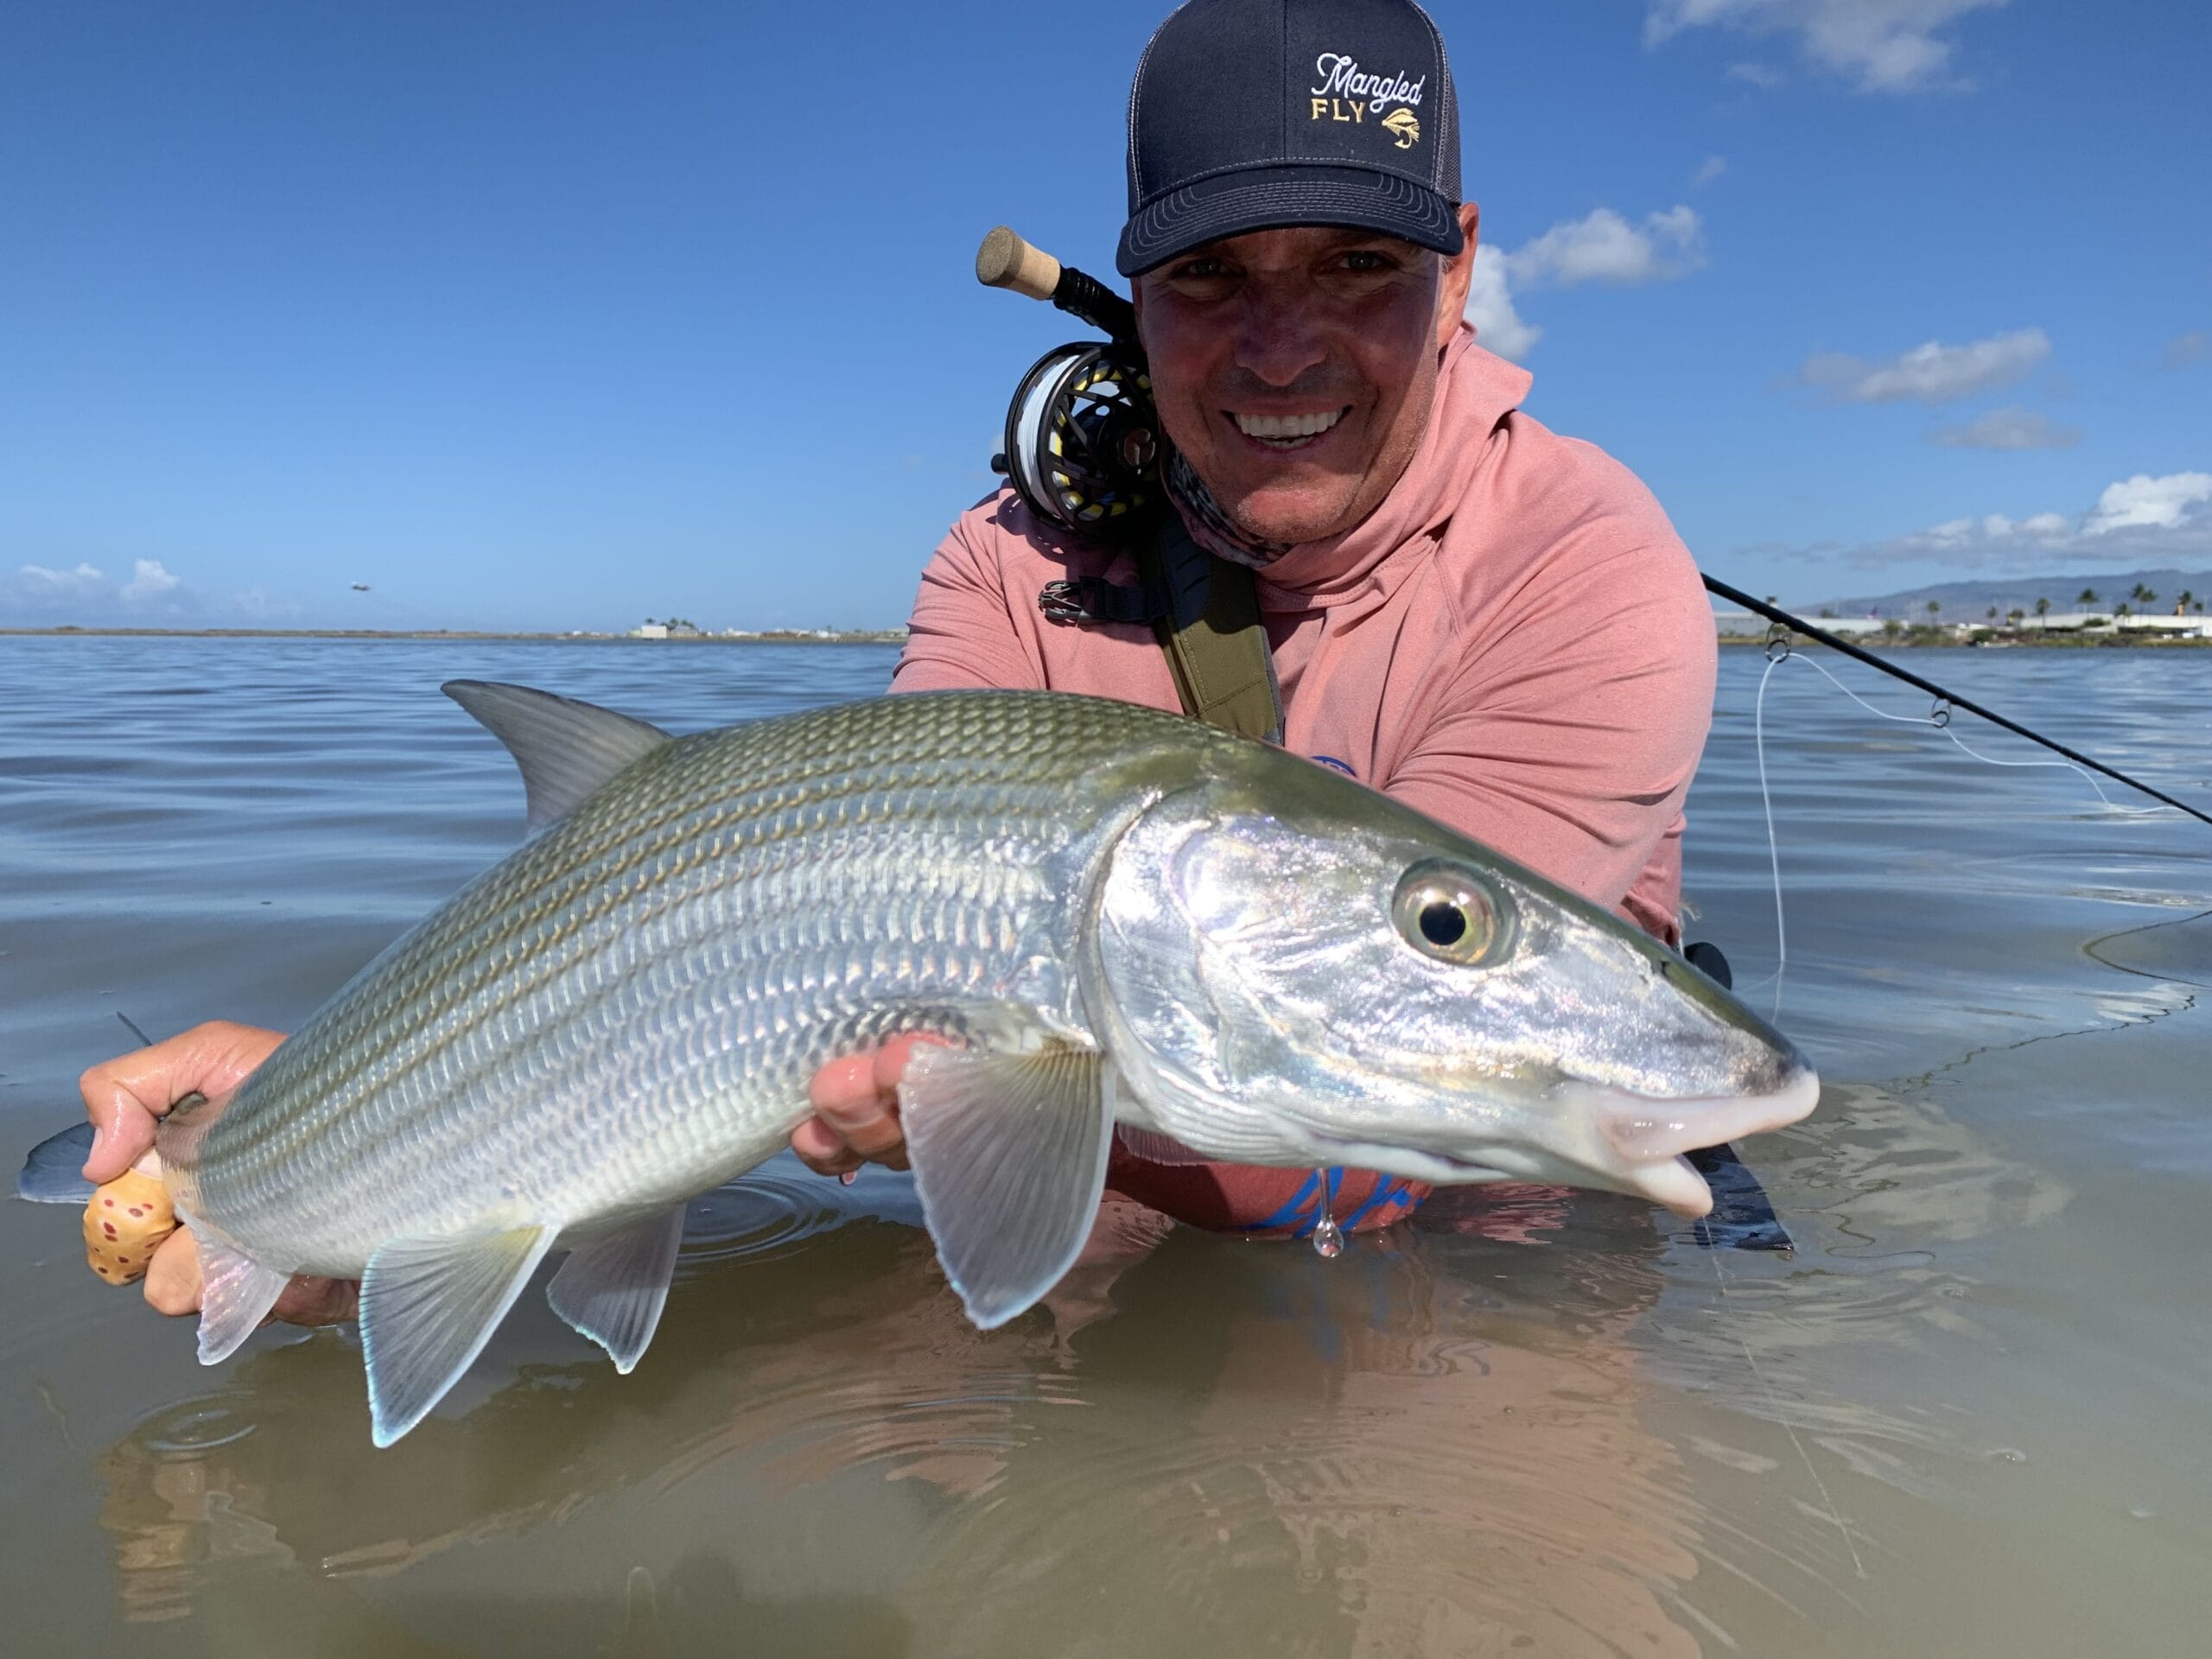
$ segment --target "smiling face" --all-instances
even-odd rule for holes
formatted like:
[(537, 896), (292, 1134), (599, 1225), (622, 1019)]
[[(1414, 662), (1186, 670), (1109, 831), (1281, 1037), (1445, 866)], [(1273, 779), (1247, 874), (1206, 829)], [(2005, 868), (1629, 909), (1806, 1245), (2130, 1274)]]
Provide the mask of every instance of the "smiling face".
[(1255, 539), (1294, 544), (1335, 535), (1359, 523), (1384, 499), (1418, 449), (1433, 408), (1440, 351), (1458, 328), (1476, 246), (1477, 208), (1470, 202), (1459, 210), (1465, 248), (1449, 259), (1382, 233), (1324, 226), (1261, 231), (1211, 243), (1137, 277), (1134, 295), (1160, 417), (1167, 433), (1238, 529)]

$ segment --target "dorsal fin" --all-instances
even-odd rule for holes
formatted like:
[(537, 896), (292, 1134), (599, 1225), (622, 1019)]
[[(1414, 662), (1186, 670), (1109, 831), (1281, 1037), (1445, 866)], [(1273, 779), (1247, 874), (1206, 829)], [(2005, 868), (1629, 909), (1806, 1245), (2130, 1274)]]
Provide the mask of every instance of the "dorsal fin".
[(588, 703), (518, 685), (457, 679), (441, 688), (502, 741), (515, 759), (523, 774), (528, 805), (527, 830), (533, 832), (558, 819), (632, 763), (671, 739), (652, 724)]

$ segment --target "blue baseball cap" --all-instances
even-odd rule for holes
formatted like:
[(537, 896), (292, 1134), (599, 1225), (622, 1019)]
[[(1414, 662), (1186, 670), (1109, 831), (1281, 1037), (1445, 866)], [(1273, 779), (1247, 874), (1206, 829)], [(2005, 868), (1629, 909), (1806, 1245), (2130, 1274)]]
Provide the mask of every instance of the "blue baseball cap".
[(1330, 226), (1379, 231), (1447, 255), (1461, 251), (1459, 153), (1456, 101), (1442, 40), (1433, 22), (1414, 0), (1189, 0), (1157, 29), (1139, 63), (1128, 105), (1128, 220), (1117, 245), (1116, 269), (1132, 276), (1219, 238), (1282, 226)]

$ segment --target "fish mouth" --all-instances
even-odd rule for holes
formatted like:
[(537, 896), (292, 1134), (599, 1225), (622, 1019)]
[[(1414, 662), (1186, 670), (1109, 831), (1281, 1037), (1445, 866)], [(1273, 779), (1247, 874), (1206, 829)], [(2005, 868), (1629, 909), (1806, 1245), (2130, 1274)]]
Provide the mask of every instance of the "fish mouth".
[(1709, 1096), (1653, 1097), (1599, 1084), (1569, 1082), (1555, 1093), (1560, 1103), (1589, 1110), (1603, 1149), (1611, 1153), (1606, 1171), (1625, 1190), (1644, 1196), (1688, 1220), (1708, 1215), (1713, 1204), (1707, 1181), (1683, 1154), (1798, 1122), (1814, 1109), (1820, 1097), (1820, 1081), (1813, 1068), (1800, 1062), (1788, 1066), (1774, 1087), (1757, 1094)]
[(1758, 1094), (1670, 1097), (1643, 1095), (1611, 1084), (1570, 1079), (1554, 1085), (1541, 1098), (1560, 1121), (1582, 1126), (1561, 1138), (1503, 1145), (1492, 1162), (1433, 1148), (1384, 1144), (1307, 1129), (1317, 1160), (1380, 1171), (1440, 1185), (1529, 1182), (1599, 1187), (1645, 1198), (1689, 1220), (1702, 1217), (1713, 1209), (1712, 1190), (1685, 1154), (1799, 1122), (1814, 1109), (1820, 1095), (1819, 1079), (1812, 1069), (1797, 1061), (1783, 1071), (1774, 1086)]

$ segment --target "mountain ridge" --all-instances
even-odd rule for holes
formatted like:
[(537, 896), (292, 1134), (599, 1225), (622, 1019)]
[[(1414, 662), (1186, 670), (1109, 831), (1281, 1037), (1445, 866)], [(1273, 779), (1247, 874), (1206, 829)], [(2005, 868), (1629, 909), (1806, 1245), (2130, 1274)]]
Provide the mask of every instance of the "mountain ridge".
[[(1791, 607), (1801, 615), (1827, 610), (1840, 617), (1866, 616), (1922, 618), (1929, 600), (1938, 601), (1941, 616), (1953, 621), (1983, 617), (1993, 605), (2001, 617), (2015, 607), (2033, 615), (2037, 599), (2047, 599), (2054, 613), (2094, 608), (2108, 613), (2120, 603), (2127, 602), (2139, 613), (2171, 614), (2180, 594), (2187, 589), (2199, 603), (2212, 604), (2212, 571), (2162, 568), (2126, 571), (2105, 571), (1970, 580), (1930, 584), (1881, 594), (1824, 598)], [(2133, 602), (2128, 595), (2138, 584), (2147, 586), (2159, 596), (2147, 606)], [(2100, 595), (2094, 606), (2078, 605), (2076, 597), (2087, 588)]]

